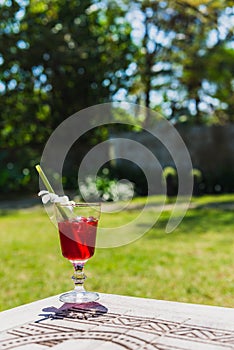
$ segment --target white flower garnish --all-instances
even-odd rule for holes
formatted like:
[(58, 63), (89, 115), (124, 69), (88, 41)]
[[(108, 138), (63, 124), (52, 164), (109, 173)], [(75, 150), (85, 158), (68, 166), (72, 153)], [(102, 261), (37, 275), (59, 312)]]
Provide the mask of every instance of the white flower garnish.
[(74, 201), (70, 201), (68, 196), (58, 196), (58, 195), (54, 193), (50, 193), (49, 191), (43, 190), (38, 193), (38, 196), (42, 197), (41, 198), (44, 205), (50, 201), (52, 203), (69, 204), (71, 204), (71, 206), (68, 208), (72, 210), (72, 205), (75, 204), (75, 202)]

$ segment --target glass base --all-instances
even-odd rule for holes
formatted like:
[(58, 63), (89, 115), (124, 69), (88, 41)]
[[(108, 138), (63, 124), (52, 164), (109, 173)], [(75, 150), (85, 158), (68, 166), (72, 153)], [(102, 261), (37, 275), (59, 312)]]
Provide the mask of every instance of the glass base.
[(60, 301), (64, 303), (84, 303), (93, 302), (99, 299), (99, 294), (94, 292), (79, 291), (73, 290), (73, 291), (62, 294), (59, 298)]

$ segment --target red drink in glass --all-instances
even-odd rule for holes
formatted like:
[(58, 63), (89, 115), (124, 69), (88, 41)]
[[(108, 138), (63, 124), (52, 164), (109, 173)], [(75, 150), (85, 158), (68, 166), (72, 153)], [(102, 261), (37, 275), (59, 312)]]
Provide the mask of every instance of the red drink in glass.
[(95, 247), (96, 235), (98, 220), (92, 217), (84, 218), (86, 217), (79, 217), (81, 218), (71, 220), (67, 220), (59, 222), (58, 224), (60, 240), (61, 248), (63, 256), (71, 261), (85, 261), (94, 255)]
[(84, 264), (94, 255), (95, 248), (97, 228), (99, 220), (101, 208), (100, 203), (82, 203), (69, 202), (65, 203), (54, 203), (54, 209), (58, 226), (62, 255), (71, 262), (74, 268), (74, 272), (72, 279), (75, 285), (74, 290), (62, 294), (59, 299), (65, 303), (82, 303), (93, 302), (99, 299), (98, 293), (94, 292), (89, 292), (84, 289), (84, 283), (86, 279), (86, 276), (84, 272)]

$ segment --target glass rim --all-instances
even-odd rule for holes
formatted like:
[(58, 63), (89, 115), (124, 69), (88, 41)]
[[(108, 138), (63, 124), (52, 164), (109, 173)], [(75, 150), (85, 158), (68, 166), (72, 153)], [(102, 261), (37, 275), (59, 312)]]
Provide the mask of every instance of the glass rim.
[(74, 202), (70, 203), (69, 202), (65, 203), (56, 203), (54, 204), (58, 206), (62, 206), (66, 207), (68, 206), (77, 207), (99, 207), (101, 206), (101, 202), (88, 202), (82, 203), (78, 202)]

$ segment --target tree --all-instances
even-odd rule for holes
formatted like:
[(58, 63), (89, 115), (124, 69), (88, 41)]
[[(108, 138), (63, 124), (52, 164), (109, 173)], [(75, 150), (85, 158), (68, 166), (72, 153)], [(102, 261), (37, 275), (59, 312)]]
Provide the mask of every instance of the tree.
[[(197, 124), (205, 123), (220, 122), (218, 115), (221, 110), (225, 113), (224, 103), (225, 101), (220, 93), (219, 96), (213, 92), (218, 88), (220, 79), (215, 72), (220, 72), (220, 66), (217, 61), (222, 60), (223, 72), (222, 82), (230, 87), (231, 81), (231, 75), (226, 73), (230, 70), (230, 61), (228, 51), (234, 51), (227, 48), (233, 38), (233, 31), (229, 18), (233, 10), (227, 6), (232, 2), (224, 2), (220, 0), (209, 3), (206, 1), (197, 1), (186, 3), (186, 8), (183, 1), (177, 1), (177, 6), (183, 7), (183, 12), (179, 11), (175, 17), (177, 34), (172, 43), (174, 47), (174, 56), (180, 63), (182, 67), (182, 73), (178, 78), (178, 82), (182, 87), (184, 94), (184, 99), (174, 102), (174, 114), (178, 114), (185, 110)], [(225, 16), (230, 27), (225, 28), (221, 20)], [(231, 122), (231, 115), (226, 115), (226, 120)], [(213, 117), (216, 116), (216, 121)]]
[[(131, 43), (130, 33), (131, 29), (129, 24), (118, 19), (122, 17), (123, 11), (115, 2), (105, 4), (90, 0), (76, 1), (55, 0), (49, 1), (32, 0), (27, 3), (13, 0), (0, 3), (2, 18), (0, 52), (0, 91), (1, 97), (0, 104), (1, 116), (0, 120), (1, 126), (1, 150), (6, 149), (5, 163), (17, 163), (21, 173), (25, 167), (27, 163), (31, 166), (37, 162), (46, 141), (53, 130), (66, 118), (80, 109), (99, 103), (109, 101), (112, 95), (125, 84), (124, 73), (132, 59), (132, 54), (136, 47)], [(25, 153), (25, 149), (29, 150), (30, 155)], [(24, 157), (20, 156), (23, 151)]]
[[(221, 86), (226, 86), (226, 92), (229, 88), (229, 96), (232, 95), (233, 87), (231, 73), (233, 69), (230, 57), (233, 51), (233, 29), (231, 18), (233, 11), (232, 2), (219, 0), (211, 2), (203, 0), (154, 1), (147, 0), (141, 1), (135, 0), (132, 6), (139, 13), (138, 17), (141, 22), (143, 35), (138, 39), (139, 51), (135, 60), (137, 66), (132, 76), (133, 82), (129, 90), (135, 96), (135, 102), (142, 102), (145, 106), (161, 110), (164, 115), (175, 122), (186, 120), (197, 123), (220, 121), (219, 116), (225, 114), (227, 122), (232, 120), (229, 105), (231, 101), (223, 96), (220, 90)], [(222, 85), (215, 72), (219, 71), (219, 63), (222, 59), (223, 65), (223, 71)], [(212, 86), (215, 87), (216, 93), (212, 92)], [(226, 21), (226, 29), (221, 23)]]

